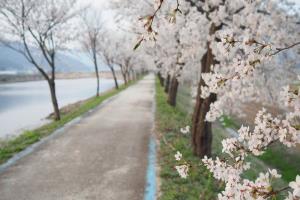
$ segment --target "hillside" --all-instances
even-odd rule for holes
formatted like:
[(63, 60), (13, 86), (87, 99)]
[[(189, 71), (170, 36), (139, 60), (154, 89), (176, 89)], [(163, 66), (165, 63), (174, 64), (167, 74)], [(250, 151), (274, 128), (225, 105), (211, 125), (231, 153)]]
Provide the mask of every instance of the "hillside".
[[(5, 46), (0, 45), (0, 74), (20, 74), (35, 73), (37, 72), (34, 66), (26, 60), (26, 58), (21, 54)], [(75, 50), (71, 52), (62, 51), (58, 52), (56, 61), (57, 65), (57, 72), (91, 72), (94, 70), (93, 65), (86, 53)], [(49, 67), (45, 60), (38, 49), (33, 49), (34, 54), (36, 58), (45, 70)], [(100, 71), (106, 71), (109, 69), (102, 63), (100, 66)], [(16, 46), (21, 44), (13, 44)]]

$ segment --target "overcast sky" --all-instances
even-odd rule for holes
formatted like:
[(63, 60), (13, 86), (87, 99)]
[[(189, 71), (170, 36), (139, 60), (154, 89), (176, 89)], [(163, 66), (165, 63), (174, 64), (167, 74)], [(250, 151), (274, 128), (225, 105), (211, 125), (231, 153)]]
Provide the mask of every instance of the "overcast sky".
[(111, 2), (115, 0), (79, 0), (80, 3), (82, 7), (90, 5), (88, 6), (90, 6), (96, 10), (100, 10), (98, 11), (101, 12), (101, 16), (103, 20), (104, 21), (105, 21), (106, 26), (111, 26), (111, 28), (114, 28), (114, 18), (113, 20), (114, 12), (110, 9), (108, 9), (110, 1)]
[(108, 5), (109, 1), (107, 0), (80, 0), (80, 2), (84, 5), (91, 4), (96, 7), (100, 9)]

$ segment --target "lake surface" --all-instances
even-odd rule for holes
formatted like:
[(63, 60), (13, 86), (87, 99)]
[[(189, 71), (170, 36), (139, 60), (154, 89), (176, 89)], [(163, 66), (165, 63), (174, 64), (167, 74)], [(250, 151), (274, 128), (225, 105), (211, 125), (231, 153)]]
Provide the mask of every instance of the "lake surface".
[[(0, 138), (6, 138), (20, 133), (24, 130), (31, 129), (48, 121), (45, 118), (53, 111), (49, 89), (46, 81), (34, 81), (30, 82), (25, 82), (4, 84), (0, 84)], [(96, 79), (92, 78), (85, 79), (57, 80), (56, 82), (58, 101), (60, 107), (62, 107), (75, 102), (86, 99), (95, 95), (96, 91)], [(103, 79), (100, 82), (100, 92), (106, 91), (114, 87), (114, 83), (113, 80)]]

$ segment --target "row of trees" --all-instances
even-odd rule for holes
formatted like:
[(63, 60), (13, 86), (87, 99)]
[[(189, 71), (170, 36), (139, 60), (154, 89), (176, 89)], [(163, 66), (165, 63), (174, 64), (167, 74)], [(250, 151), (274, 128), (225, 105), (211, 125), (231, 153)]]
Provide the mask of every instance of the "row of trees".
[[(154, 8), (145, 10), (146, 15), (140, 18), (143, 23), (144, 29), (138, 40), (136, 48), (143, 44), (141, 48), (152, 49), (152, 55), (155, 59), (157, 70), (161, 84), (165, 86), (165, 90), (169, 95), (168, 102), (175, 107), (177, 87), (185, 79), (192, 80), (196, 90), (194, 110), (192, 120), (192, 142), (195, 155), (204, 158), (203, 162), (213, 174), (215, 178), (224, 181), (226, 185), (225, 190), (218, 195), (219, 199), (271, 199), (284, 192), (289, 191), (287, 199), (295, 200), (300, 198), (300, 177), (298, 177), (285, 188), (276, 188), (271, 180), (282, 177), (275, 169), (261, 174), (254, 182), (241, 177), (242, 173), (249, 168), (251, 163), (246, 162), (248, 155), (259, 156), (272, 144), (281, 143), (288, 147), (293, 147), (300, 143), (299, 118), (300, 114), (299, 105), (299, 90), (289, 87), (296, 79), (297, 70), (296, 66), (299, 56), (300, 34), (299, 14), (294, 6), (286, 1), (276, 1), (216, 0), (212, 1), (206, 0), (190, 0), (174, 1), (160, 0), (154, 2)], [(271, 105), (277, 105), (286, 110), (286, 115), (274, 117), (265, 110), (258, 111), (252, 132), (249, 127), (241, 127), (238, 138), (229, 138), (222, 142), (223, 150), (228, 156), (224, 159), (211, 159), (212, 123), (224, 114), (244, 114), (241, 107), (245, 102), (256, 101)], [(182, 177), (187, 177), (188, 165), (175, 166)], [(152, 48), (151, 41), (156, 41), (156, 46)], [(165, 13), (170, 13), (165, 17), (160, 17)], [(177, 154), (176, 159), (180, 160), (180, 154)], [(284, 85), (289, 85), (280, 92)]]
[[(146, 66), (136, 67), (131, 51), (127, 51), (125, 45), (120, 45), (121, 40), (126, 40), (125, 35), (116, 37), (111, 31), (109, 26), (105, 26), (105, 22), (101, 16), (100, 11), (88, 5), (83, 7), (78, 0), (0, 0), (0, 21), (1, 25), (0, 38), (0, 43), (20, 53), (34, 66), (47, 82), (49, 86), (54, 113), (55, 120), (61, 120), (58, 101), (56, 93), (55, 78), (57, 66), (56, 62), (58, 51), (67, 51), (73, 48), (80, 50), (81, 49), (88, 54), (94, 64), (97, 83), (96, 96), (99, 96), (100, 85), (99, 72), (99, 61), (101, 60), (111, 71), (115, 84), (115, 89), (119, 88), (116, 69), (119, 65), (126, 85), (130, 79), (135, 79), (137, 73)], [(46, 61), (46, 65), (41, 62), (39, 54)], [(142, 55), (138, 57), (142, 60)]]
[[(223, 114), (233, 113), (242, 115), (241, 105), (246, 102), (256, 101), (281, 105), (278, 88), (295, 80), (295, 71), (298, 55), (296, 51), (283, 52), (268, 63), (264, 63), (262, 59), (250, 58), (248, 55), (249, 50), (238, 48), (238, 43), (224, 43), (233, 33), (244, 39), (239, 41), (260, 36), (263, 40), (272, 41), (273, 47), (286, 47), (298, 40), (299, 35), (294, 34), (299, 27), (296, 14), (292, 11), (292, 7), (282, 8), (285, 3), (277, 5), (268, 1), (263, 1), (254, 5), (243, 2), (231, 3), (224, 1), (212, 5), (204, 0), (199, 6), (192, 1), (181, 1), (179, 9), (177, 9), (178, 5), (166, 2), (158, 7), (161, 13), (172, 11), (169, 18), (154, 21), (158, 14), (143, 17), (146, 29), (145, 33), (141, 36), (143, 41), (152, 41), (155, 34), (156, 45), (153, 51), (157, 58), (157, 69), (161, 82), (165, 87), (165, 91), (169, 93), (168, 101), (173, 107), (176, 103), (176, 94), (178, 85), (185, 80), (192, 80), (195, 90), (196, 103), (194, 108), (192, 129), (194, 152), (200, 157), (211, 154), (211, 141), (212, 135), (211, 122)], [(249, 76), (236, 76), (237, 70), (241, 70), (242, 67)], [(218, 85), (226, 85), (227, 92), (217, 91)], [(169, 24), (170, 16), (174, 21), (174, 13), (178, 15), (175, 24)], [(262, 47), (250, 41), (251, 45), (258, 50)], [(246, 61), (240, 64), (241, 59), (245, 56), (249, 57)], [(270, 47), (267, 41), (262, 51)], [(232, 82), (226, 81), (227, 77), (234, 77)], [(247, 63), (251, 63), (253, 67), (247, 70)], [(142, 48), (151, 48), (146, 42)], [(238, 61), (238, 63), (229, 62), (229, 59)], [(229, 51), (229, 47), (235, 48), (233, 52)], [(290, 9), (290, 13), (286, 13), (286, 9)], [(222, 73), (225, 78), (218, 77)], [(272, 13), (265, 11), (273, 9)], [(239, 51), (245, 51), (240, 56)], [(285, 20), (285, 27), (281, 26)], [(222, 47), (223, 42), (226, 48)], [(234, 58), (237, 54), (239, 58)], [(215, 79), (219, 80), (211, 83)]]

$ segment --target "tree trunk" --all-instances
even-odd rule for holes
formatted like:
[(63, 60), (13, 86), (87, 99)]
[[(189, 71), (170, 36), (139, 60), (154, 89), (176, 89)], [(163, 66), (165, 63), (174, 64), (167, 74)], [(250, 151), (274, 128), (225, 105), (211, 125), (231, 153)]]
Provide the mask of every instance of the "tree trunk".
[[(194, 154), (202, 158), (206, 155), (207, 156), (211, 156), (212, 131), (211, 123), (206, 121), (205, 120), (206, 113), (209, 111), (211, 102), (212, 102), (212, 96), (209, 97), (205, 99), (202, 99), (200, 95), (201, 95), (201, 86), (205, 86), (205, 82), (201, 77), (198, 87), (196, 100), (196, 104), (194, 110), (192, 122), (192, 141)], [(201, 73), (205, 73), (210, 71), (210, 67), (207, 63), (208, 57), (208, 51), (203, 57), (201, 63)]]
[(176, 105), (176, 100), (178, 87), (179, 83), (176, 77), (174, 76), (171, 81), (170, 90), (169, 88), (168, 97), (168, 102), (170, 105), (175, 107)]
[(96, 95), (98, 98), (100, 91), (100, 81), (98, 67), (96, 63), (95, 66), (95, 71), (97, 82)]
[(124, 83), (126, 86), (128, 82), (127, 79), (126, 73), (123, 73), (122, 71), (123, 81), (124, 79)]
[(159, 71), (157, 75), (158, 76), (160, 83), (161, 86), (164, 86), (164, 79)]
[[(192, 121), (192, 142), (194, 154), (202, 159), (205, 155), (209, 157), (211, 156), (212, 134), (212, 123), (205, 121), (206, 114), (210, 110), (210, 106), (216, 99), (216, 94), (211, 94), (208, 98), (204, 99), (201, 98), (201, 86), (205, 86), (205, 83), (201, 76), (198, 86), (196, 101), (196, 104), (194, 110)], [(210, 47), (210, 43), (208, 41), (207, 46), (207, 51), (204, 55), (201, 60), (201, 73), (207, 73), (211, 72), (211, 65), (215, 64), (216, 62), (213, 55)], [(213, 32), (216, 30), (213, 24), (210, 31)]]
[(132, 80), (131, 79), (131, 78), (129, 70), (126, 74), (127, 80), (127, 82)]
[(117, 79), (114, 68), (112, 67), (110, 68), (112, 73), (115, 84), (115, 89), (119, 89), (119, 87)]
[(166, 92), (164, 93), (169, 93), (170, 87), (170, 77), (171, 79), (170, 74), (168, 74), (166, 79), (164, 91)]
[(47, 80), (50, 90), (50, 93), (53, 107), (54, 111), (54, 119), (57, 121), (61, 119), (60, 114), (58, 103), (57, 99), (56, 92), (55, 80), (51, 79), (49, 80)]
[(100, 91), (100, 81), (98, 69), (96, 71), (97, 84), (96, 95), (98, 98)]
[(98, 98), (100, 91), (100, 84), (99, 73), (97, 60), (97, 56), (95, 52), (94, 52), (93, 56), (94, 62), (95, 71), (97, 82), (96, 95)]

